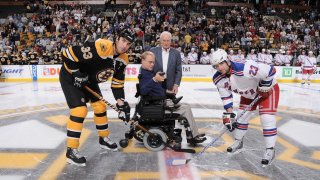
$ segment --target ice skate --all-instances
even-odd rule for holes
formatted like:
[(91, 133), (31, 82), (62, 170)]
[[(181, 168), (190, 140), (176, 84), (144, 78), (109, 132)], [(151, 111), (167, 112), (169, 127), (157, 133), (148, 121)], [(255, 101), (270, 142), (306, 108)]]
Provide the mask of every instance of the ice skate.
[(261, 162), (263, 167), (265, 167), (271, 164), (275, 156), (275, 152), (274, 148), (267, 148), (265, 152), (264, 156)]
[(101, 148), (110, 150), (115, 151), (119, 150), (117, 148), (117, 144), (114, 142), (108, 137), (99, 137), (99, 141), (100, 145)]
[(86, 160), (84, 156), (80, 155), (79, 151), (77, 149), (69, 148), (68, 146), (66, 154), (67, 160), (68, 163), (79, 166), (86, 166)]
[(234, 143), (230, 146), (227, 148), (227, 152), (232, 153), (233, 153), (243, 148), (243, 140), (241, 140), (235, 139)]

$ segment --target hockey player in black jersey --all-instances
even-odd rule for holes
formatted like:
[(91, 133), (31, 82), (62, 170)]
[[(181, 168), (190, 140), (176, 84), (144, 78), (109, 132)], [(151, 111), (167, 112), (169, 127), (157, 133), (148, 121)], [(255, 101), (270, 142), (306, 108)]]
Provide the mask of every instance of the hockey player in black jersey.
[(117, 102), (117, 107), (120, 111), (119, 118), (125, 121), (129, 121), (130, 117), (130, 105), (124, 100), (125, 96), (124, 90), (125, 68), (128, 63), (128, 56), (126, 53), (135, 39), (135, 34), (130, 31), (125, 29), (116, 36), (114, 42), (106, 39), (99, 39), (91, 43), (87, 43), (83, 46), (71, 46), (65, 49), (62, 53), (63, 59), (63, 63), (60, 74), (60, 81), (62, 89), (66, 98), (67, 103), (70, 109), (70, 117), (67, 123), (67, 151), (66, 156), (69, 163), (81, 166), (85, 166), (86, 160), (78, 151), (80, 138), (84, 120), (87, 114), (87, 110), (86, 103), (89, 102), (94, 112), (94, 120), (98, 132), (100, 147), (106, 149), (117, 151), (117, 144), (112, 141), (109, 137), (108, 120), (106, 113), (106, 106), (104, 102), (98, 99), (84, 89), (83, 87), (87, 86), (102, 96), (98, 83), (105, 82), (110, 78), (112, 78), (111, 88), (113, 95)]

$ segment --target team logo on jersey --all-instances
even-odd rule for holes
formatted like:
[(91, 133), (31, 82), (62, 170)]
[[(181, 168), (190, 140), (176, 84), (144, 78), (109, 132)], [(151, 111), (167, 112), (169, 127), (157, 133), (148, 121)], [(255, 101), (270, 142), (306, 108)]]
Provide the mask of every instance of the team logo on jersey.
[(108, 80), (114, 73), (114, 69), (108, 68), (109, 69), (104, 69), (98, 72), (97, 75), (97, 81), (100, 82), (104, 82), (108, 81)]
[(105, 45), (101, 43), (100, 46), (102, 52), (106, 52), (107, 50), (107, 49), (106, 45)]

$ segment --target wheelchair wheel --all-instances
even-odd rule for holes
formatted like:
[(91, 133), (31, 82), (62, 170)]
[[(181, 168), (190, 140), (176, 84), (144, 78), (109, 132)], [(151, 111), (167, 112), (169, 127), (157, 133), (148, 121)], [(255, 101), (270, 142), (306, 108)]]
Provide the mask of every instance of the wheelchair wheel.
[[(143, 138), (143, 140), (144, 146), (148, 149), (152, 151), (158, 151), (162, 150), (165, 146), (163, 142), (167, 143), (167, 137), (165, 133), (162, 130), (158, 129), (150, 129), (149, 131), (155, 135), (156, 136), (151, 136), (147, 133), (146, 132)], [(162, 142), (161, 140), (162, 138)]]
[(136, 128), (133, 134), (133, 137), (140, 142), (143, 142), (143, 138), (145, 134), (142, 130), (136, 127)]

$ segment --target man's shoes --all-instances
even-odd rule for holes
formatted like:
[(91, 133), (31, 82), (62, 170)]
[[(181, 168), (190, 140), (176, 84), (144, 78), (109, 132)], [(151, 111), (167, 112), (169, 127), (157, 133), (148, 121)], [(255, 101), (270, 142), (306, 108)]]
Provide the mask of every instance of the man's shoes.
[(201, 136), (199, 135), (193, 138), (187, 138), (187, 143), (194, 146), (199, 143), (205, 142), (204, 141), (208, 138), (204, 137), (205, 136), (203, 134), (200, 135), (203, 135), (203, 136)]
[(270, 165), (273, 160), (275, 156), (275, 151), (273, 147), (271, 148), (267, 148), (265, 152), (264, 156), (261, 162), (263, 166), (264, 165), (265, 166)]
[(172, 99), (172, 101), (174, 104), (178, 104), (181, 100), (183, 97), (184, 96), (182, 96)]
[(176, 97), (175, 93), (167, 92), (166, 93), (166, 97), (170, 99), (171, 99), (174, 104), (178, 104), (181, 100), (183, 97), (184, 96)]
[(115, 151), (119, 150), (117, 148), (117, 144), (114, 142), (108, 137), (99, 137), (99, 141), (100, 145), (101, 148), (110, 150)]
[(176, 143), (181, 143), (182, 141), (181, 132), (182, 134), (182, 129), (174, 129), (173, 136), (173, 138)]
[(228, 152), (232, 153), (238, 150), (243, 148), (243, 140), (241, 140), (235, 139), (234, 143), (229, 147), (227, 148), (227, 152)]
[(79, 166), (86, 166), (86, 160), (84, 156), (80, 155), (79, 151), (76, 149), (68, 147), (67, 150), (66, 154), (67, 160), (68, 163)]

